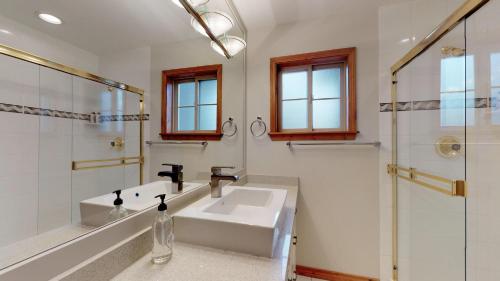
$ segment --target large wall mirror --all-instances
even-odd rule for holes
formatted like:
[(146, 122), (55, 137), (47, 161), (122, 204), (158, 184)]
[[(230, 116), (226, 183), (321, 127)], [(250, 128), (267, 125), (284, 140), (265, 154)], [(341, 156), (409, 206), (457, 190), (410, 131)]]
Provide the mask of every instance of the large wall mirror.
[[(206, 179), (212, 166), (234, 166), (236, 172), (244, 168), (245, 80), (245, 55), (241, 53), (229, 59), (212, 50), (205, 36), (198, 36), (188, 40), (152, 46), (151, 55), (152, 59), (151, 86), (151, 138), (156, 144), (151, 145), (150, 180), (161, 180), (157, 172), (169, 169), (161, 165), (166, 163), (183, 164), (185, 180)], [(231, 15), (233, 28), (226, 35), (245, 38), (245, 33), (228, 3), (223, 0), (209, 2), (207, 12), (202, 12), (202, 15), (210, 16), (210, 11), (218, 11), (221, 15)]]
[[(132, 0), (117, 4), (82, 0), (71, 3), (50, 3), (43, 7), (65, 16), (61, 26), (52, 26), (38, 19), (34, 11), (39, 11), (39, 0), (25, 1), (1, 1), (0, 13), (0, 145), (0, 269), (4, 269), (50, 249), (86, 235), (133, 214), (155, 206), (158, 202), (155, 195), (167, 192), (167, 199), (180, 195), (171, 193), (171, 177), (157, 176), (161, 172), (169, 172), (173, 167), (161, 165), (165, 163), (183, 165), (184, 192), (207, 183), (211, 166), (235, 166), (234, 172), (244, 170), (245, 50), (228, 59), (211, 48), (210, 39), (195, 29), (190, 14), (175, 1), (152, 1), (143, 5)], [(201, 14), (215, 11), (229, 18), (230, 28), (218, 36), (234, 36), (245, 39), (245, 32), (229, 1), (214, 0), (195, 8)], [(77, 15), (111, 8), (117, 16), (92, 22), (78, 20)], [(134, 26), (130, 30), (117, 32), (135, 42), (128, 44), (95, 39), (106, 38), (106, 33), (119, 27)], [(180, 69), (203, 69), (208, 67), (211, 71), (171, 76), (171, 100), (164, 99), (169, 92), (164, 81), (164, 73), (174, 73)], [(162, 130), (162, 120), (168, 120), (176, 136), (168, 137)], [(137, 12), (149, 14), (152, 23), (144, 23), (133, 15)], [(112, 212), (119, 196), (123, 202), (123, 210)], [(141, 48), (143, 57), (128, 56), (134, 48)], [(145, 78), (142, 85), (135, 85), (137, 74)], [(92, 35), (84, 30), (93, 30)]]

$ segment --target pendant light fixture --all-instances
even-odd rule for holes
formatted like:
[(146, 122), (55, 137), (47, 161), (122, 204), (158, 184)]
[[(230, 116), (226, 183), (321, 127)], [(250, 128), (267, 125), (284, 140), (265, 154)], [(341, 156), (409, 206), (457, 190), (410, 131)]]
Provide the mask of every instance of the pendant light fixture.
[[(206, 12), (200, 13), (200, 17), (205, 23), (211, 31), (213, 35), (217, 37), (227, 32), (233, 28), (234, 24), (233, 19), (228, 15), (222, 12), (218, 11), (212, 12)], [(191, 24), (194, 29), (203, 35), (209, 37), (205, 30), (198, 21), (194, 18), (191, 19)]]
[[(225, 35), (217, 39), (220, 41), (231, 57), (235, 56), (237, 54), (246, 48), (246, 42), (241, 38), (235, 36), (231, 36)], [(225, 55), (222, 49), (213, 41), (211, 41), (211, 46), (213, 50), (220, 54), (224, 56)]]
[(218, 11), (208, 11), (206, 4), (207, 4), (209, 0), (171, 0), (175, 5), (182, 7), (192, 16), (191, 25), (197, 32), (211, 39), (211, 46), (213, 50), (229, 59), (239, 53), (246, 48), (246, 43), (242, 38), (225, 34), (228, 32), (234, 27), (234, 22), (232, 18), (224, 12)]

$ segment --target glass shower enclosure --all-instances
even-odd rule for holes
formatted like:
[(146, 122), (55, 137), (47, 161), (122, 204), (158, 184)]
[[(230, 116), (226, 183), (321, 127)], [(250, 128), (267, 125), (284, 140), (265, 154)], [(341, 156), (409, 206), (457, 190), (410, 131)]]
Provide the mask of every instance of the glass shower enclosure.
[(500, 271), (494, 261), (498, 261), (500, 240), (500, 224), (494, 219), (499, 211), (500, 193), (495, 166), (500, 155), (500, 113), (497, 108), (500, 80), (500, 21), (497, 16), (500, 11), (500, 1), (468, 0), (392, 67), (392, 161), (387, 167), (388, 173), (392, 176), (393, 224), (392, 246), (393, 280), (415, 281), (500, 280)]

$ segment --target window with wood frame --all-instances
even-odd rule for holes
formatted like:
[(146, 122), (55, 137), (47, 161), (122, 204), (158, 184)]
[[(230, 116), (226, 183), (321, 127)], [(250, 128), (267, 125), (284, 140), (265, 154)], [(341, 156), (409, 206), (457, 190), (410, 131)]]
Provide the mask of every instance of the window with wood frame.
[(356, 85), (355, 78), (356, 70), (355, 66), (356, 54), (356, 48), (340, 49), (295, 55), (272, 58), (270, 63), (271, 85), (271, 129), (269, 134), (272, 140), (354, 140), (357, 134), (356, 117)]
[(162, 71), (162, 106), (161, 137), (165, 140), (220, 140), (222, 136), (221, 128), (222, 100), (222, 65), (210, 65), (206, 66), (202, 66)]

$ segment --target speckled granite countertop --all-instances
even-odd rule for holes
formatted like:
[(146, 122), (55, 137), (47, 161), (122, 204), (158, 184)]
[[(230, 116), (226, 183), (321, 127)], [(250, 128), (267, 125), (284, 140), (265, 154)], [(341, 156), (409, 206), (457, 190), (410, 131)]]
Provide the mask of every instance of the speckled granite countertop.
[(279, 241), (275, 253), (279, 253), (273, 258), (265, 258), (189, 244), (176, 242), (174, 246), (174, 253), (170, 262), (164, 265), (153, 265), (150, 261), (150, 253), (144, 256), (112, 279), (114, 281), (154, 281), (158, 280), (167, 281), (281, 281), (287, 280), (288, 257), (290, 250), (298, 189), (298, 182), (290, 184), (290, 182), (282, 183), (278, 181), (269, 182), (260, 176), (250, 176), (242, 183), (237, 184), (256, 187), (281, 188), (289, 190), (285, 204), (286, 217), (284, 230), (280, 235)]

